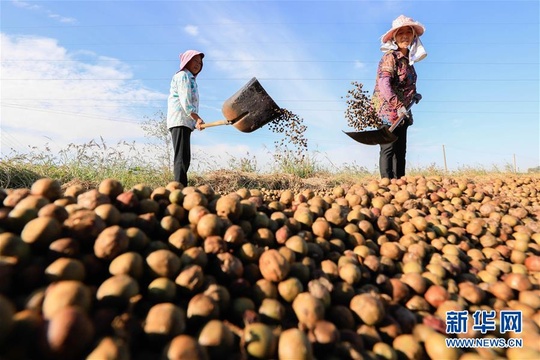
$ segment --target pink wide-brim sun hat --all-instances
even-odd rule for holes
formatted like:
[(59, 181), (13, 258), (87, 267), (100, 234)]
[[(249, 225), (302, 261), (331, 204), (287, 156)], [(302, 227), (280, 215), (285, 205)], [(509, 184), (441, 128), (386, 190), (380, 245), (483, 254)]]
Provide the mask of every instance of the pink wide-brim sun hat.
[(185, 67), (194, 56), (201, 55), (202, 58), (204, 58), (204, 53), (201, 52), (196, 50), (188, 50), (179, 55), (180, 61), (180, 70), (183, 70)]
[(395, 32), (400, 28), (404, 27), (409, 26), (413, 28), (417, 36), (421, 36), (425, 31), (425, 27), (420, 23), (411, 18), (404, 15), (399, 15), (392, 23), (392, 28), (385, 33), (381, 38), (382, 43), (385, 43), (393, 39)]

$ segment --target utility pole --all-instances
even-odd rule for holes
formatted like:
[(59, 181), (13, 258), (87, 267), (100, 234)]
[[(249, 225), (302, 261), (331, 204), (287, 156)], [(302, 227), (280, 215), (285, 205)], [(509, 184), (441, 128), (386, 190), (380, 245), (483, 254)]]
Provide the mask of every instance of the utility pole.
[(444, 166), (445, 172), (448, 172), (446, 157), (445, 149), (445, 145), (443, 143), (442, 147), (443, 155), (444, 162)]
[(517, 173), (517, 169), (516, 156), (514, 152), (513, 157), (513, 162), (514, 168), (514, 172)]

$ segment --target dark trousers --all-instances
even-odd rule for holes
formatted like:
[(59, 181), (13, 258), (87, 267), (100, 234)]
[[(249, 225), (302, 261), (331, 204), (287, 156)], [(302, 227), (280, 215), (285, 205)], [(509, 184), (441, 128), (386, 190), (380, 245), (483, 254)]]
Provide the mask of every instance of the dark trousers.
[(185, 186), (187, 186), (188, 182), (187, 173), (190, 165), (191, 157), (190, 137), (192, 130), (187, 127), (182, 126), (170, 128), (172, 139), (174, 154), (174, 180), (179, 182)]
[(380, 144), (380, 150), (379, 165), (381, 178), (400, 178), (405, 175), (406, 157), (407, 129), (409, 125), (398, 126), (393, 132), (398, 138), (395, 142), (388, 144)]

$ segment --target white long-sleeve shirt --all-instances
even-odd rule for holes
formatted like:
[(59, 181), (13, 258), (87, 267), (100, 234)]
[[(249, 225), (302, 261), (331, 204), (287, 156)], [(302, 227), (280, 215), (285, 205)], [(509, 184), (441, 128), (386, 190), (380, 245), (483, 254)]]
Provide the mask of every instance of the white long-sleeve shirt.
[(194, 130), (196, 123), (196, 121), (191, 118), (191, 113), (198, 113), (199, 109), (199, 100), (198, 87), (195, 77), (189, 70), (185, 69), (177, 72), (173, 77), (170, 86), (170, 93), (168, 99), (167, 122), (167, 126), (169, 129), (173, 127), (184, 126)]

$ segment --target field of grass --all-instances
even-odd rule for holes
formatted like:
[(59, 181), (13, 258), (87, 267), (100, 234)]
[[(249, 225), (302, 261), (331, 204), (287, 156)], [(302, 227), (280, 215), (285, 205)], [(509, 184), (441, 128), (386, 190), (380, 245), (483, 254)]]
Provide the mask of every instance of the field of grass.
[[(43, 149), (33, 148), (27, 153), (13, 153), (0, 159), (0, 188), (29, 188), (37, 179), (45, 177), (56, 179), (66, 187), (75, 183), (82, 184), (86, 189), (95, 188), (103, 179), (110, 178), (118, 180), (128, 189), (136, 184), (144, 184), (153, 187), (163, 186), (173, 180), (172, 168), (164, 164), (149, 164), (147, 154), (142, 154), (132, 145), (124, 143), (113, 146), (92, 140), (88, 143), (80, 145), (71, 144), (59, 153), (53, 153), (49, 148)], [(257, 169), (256, 160), (248, 155), (243, 157), (233, 158), (223, 167), (215, 164), (205, 171), (190, 171), (190, 185), (197, 186), (203, 184), (211, 185), (216, 192), (226, 193), (241, 188), (262, 188), (271, 190), (296, 189), (310, 188), (314, 190), (331, 188), (337, 185), (355, 183), (379, 177), (378, 173), (359, 166), (344, 166), (340, 168), (328, 169), (318, 164), (316, 154), (303, 154), (302, 158), (296, 158), (293, 153), (279, 154), (275, 168), (268, 172), (262, 172)], [(441, 176), (464, 177), (502, 176), (513, 174), (511, 165), (500, 169), (493, 165), (490, 169), (464, 167), (452, 172), (447, 172), (433, 164), (424, 168), (408, 168), (408, 176)]]

